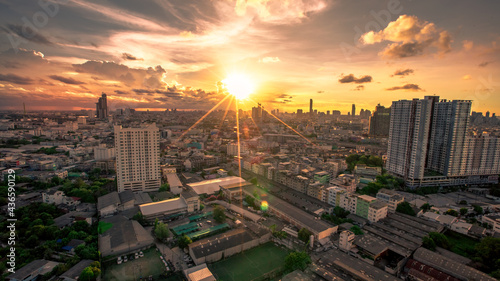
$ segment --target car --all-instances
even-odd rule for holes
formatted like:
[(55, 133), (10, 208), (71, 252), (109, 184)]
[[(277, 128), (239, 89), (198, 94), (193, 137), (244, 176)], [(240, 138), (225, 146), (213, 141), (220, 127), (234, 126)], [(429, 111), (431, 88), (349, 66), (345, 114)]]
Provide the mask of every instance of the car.
[(139, 258), (139, 254), (137, 253), (136, 252), (134, 256), (136, 260), (137, 259)]
[(128, 257), (126, 256), (125, 255), (123, 261), (126, 263), (128, 261)]
[(139, 257), (144, 257), (144, 254), (141, 250), (139, 253)]
[(121, 257), (121, 256), (117, 258), (117, 264), (121, 264), (123, 261)]

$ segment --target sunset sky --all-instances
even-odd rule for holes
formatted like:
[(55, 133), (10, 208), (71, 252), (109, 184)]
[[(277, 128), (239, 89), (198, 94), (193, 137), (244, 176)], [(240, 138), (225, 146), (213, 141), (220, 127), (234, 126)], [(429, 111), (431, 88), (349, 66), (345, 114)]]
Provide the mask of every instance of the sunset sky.
[[(68, 110), (93, 109), (102, 92), (107, 93), (110, 110), (121, 108), (158, 109), (209, 109), (224, 96), (218, 89), (220, 81), (235, 73), (246, 76), (254, 84), (251, 99), (262, 103), (268, 108), (291, 112), (301, 108), (308, 112), (310, 98), (314, 99), (314, 108), (320, 111), (339, 110), (346, 114), (354, 103), (360, 108), (373, 110), (378, 103), (389, 107), (392, 100), (420, 98), (426, 95), (438, 95), (446, 99), (472, 99), (474, 111), (500, 112), (500, 1), (372, 0), (290, 0), (150, 1), (121, 0), (107, 1), (60, 0), (19, 0), (0, 0), (0, 110), (12, 109), (20, 110), (24, 101), (28, 110)], [(248, 110), (253, 104), (249, 101), (242, 101), (242, 106)]]

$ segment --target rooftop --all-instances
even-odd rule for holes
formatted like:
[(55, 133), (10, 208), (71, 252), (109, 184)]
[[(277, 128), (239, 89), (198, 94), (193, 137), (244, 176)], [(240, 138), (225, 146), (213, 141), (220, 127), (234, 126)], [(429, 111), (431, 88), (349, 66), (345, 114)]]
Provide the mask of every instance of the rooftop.
[(117, 191), (101, 196), (98, 198), (97, 209), (100, 210), (101, 210), (109, 206), (116, 205), (120, 204), (120, 198)]
[(64, 277), (77, 280), (83, 270), (84, 269), (90, 265), (93, 261), (94, 260), (81, 260), (81, 261), (72, 267), (60, 276), (60, 277), (64, 278)]
[(175, 210), (185, 208), (187, 208), (187, 204), (185, 202), (182, 198), (176, 198), (172, 199), (156, 202), (144, 204), (139, 206), (141, 213), (145, 216), (152, 215), (163, 212), (167, 212), (171, 210)]
[(194, 242), (189, 245), (189, 248), (193, 253), (196, 258), (207, 256), (224, 250), (232, 248), (247, 242), (253, 240), (253, 238), (249, 232), (242, 228), (238, 228), (240, 229), (235, 229), (216, 236), (204, 239)]
[(15, 273), (11, 274), (6, 277), (7, 280), (23, 280), (33, 273), (35, 273), (38, 275), (42, 275), (49, 272), (56, 266), (60, 263), (56, 262), (50, 261), (43, 259), (38, 259), (40, 260), (35, 260), (29, 263), (23, 267), (19, 269), (16, 270)]
[(493, 281), (497, 279), (491, 277), (485, 273), (479, 271), (473, 268), (460, 263), (445, 257), (441, 255), (431, 251), (424, 248), (418, 248), (414, 254), (414, 259), (424, 264), (431, 265), (435, 268), (453, 276), (459, 277), (460, 279), (464, 278), (470, 280), (489, 280)]

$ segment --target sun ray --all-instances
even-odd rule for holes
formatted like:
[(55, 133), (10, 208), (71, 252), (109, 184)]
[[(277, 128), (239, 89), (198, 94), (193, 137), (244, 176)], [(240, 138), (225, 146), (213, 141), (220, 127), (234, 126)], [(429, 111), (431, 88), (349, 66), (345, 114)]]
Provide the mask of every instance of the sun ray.
[[(268, 114), (276, 119), (283, 124), (288, 128), (294, 132), (308, 142), (314, 146), (315, 146), (315, 144), (304, 136), (297, 131), (285, 122), (283, 121), (279, 118), (267, 110), (263, 107), (261, 108), (268, 113)], [(257, 102), (249, 98), (249, 100), (250, 100), (255, 103), (258, 104)]]
[(191, 130), (195, 127), (205, 118), (212, 112), (229, 97), (232, 95), (227, 95), (213, 107), (204, 115), (189, 128), (183, 133), (181, 135), (177, 140), (178, 143), (190, 130)]
[(228, 112), (231, 105), (234, 99), (234, 95), (233, 97), (232, 95), (229, 101), (227, 106), (226, 107), (225, 112), (219, 125), (219, 128), (221, 128), (223, 124)]

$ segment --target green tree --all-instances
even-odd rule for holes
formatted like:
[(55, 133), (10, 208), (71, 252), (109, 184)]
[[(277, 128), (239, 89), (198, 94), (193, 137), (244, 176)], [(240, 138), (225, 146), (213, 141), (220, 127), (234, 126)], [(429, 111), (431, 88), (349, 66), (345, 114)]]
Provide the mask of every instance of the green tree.
[(478, 215), (482, 215), (484, 212), (482, 207), (478, 205), (474, 205), (474, 212)]
[(255, 177), (250, 180), (250, 181), (253, 185), (257, 185), (258, 183), (257, 177), (256, 179)]
[(481, 262), (491, 270), (498, 270), (500, 267), (500, 238), (488, 237), (484, 237), (480, 243), (476, 244), (475, 248), (477, 255)]
[(78, 280), (81, 281), (91, 281), (95, 280), (94, 277), (94, 272), (90, 267), (86, 267), (82, 272), (80, 275)]
[(430, 238), (434, 241), (436, 246), (446, 249), (451, 249), (451, 246), (449, 242), (447, 237), (443, 234), (438, 232), (430, 232), (429, 235)]
[(213, 216), (216, 221), (220, 223), (226, 222), (225, 221), (226, 219), (225, 210), (222, 206), (218, 205), (213, 210)]
[(298, 234), (298, 238), (305, 243), (307, 243), (309, 241), (310, 237), (311, 234), (312, 236), (312, 232), (305, 228), (303, 228), (299, 230)]
[(143, 226), (149, 225), (148, 224), (148, 223), (146, 219), (144, 217), (140, 211), (134, 215), (132, 219), (137, 221)]
[(338, 206), (336, 206), (335, 208), (334, 206), (333, 212), (335, 215), (336, 216), (340, 218), (346, 218), (350, 213), (351, 212), (347, 211), (344, 209)]
[(191, 238), (184, 234), (184, 235), (179, 238), (178, 242), (178, 246), (183, 249), (188, 247), (188, 245), (192, 243), (192, 242)]
[(468, 213), (468, 209), (466, 208), (461, 208), (460, 211), (460, 215), (463, 216), (467, 214)]
[(430, 210), (432, 206), (428, 203), (426, 203), (424, 204), (419, 208), (425, 212), (429, 211)]
[(296, 252), (296, 251), (288, 254), (285, 258), (285, 270), (286, 272), (290, 272), (294, 271), (298, 269), (302, 270), (302, 271), (306, 269), (309, 264), (311, 263), (311, 259), (309, 255), (305, 252)]
[(159, 222), (155, 228), (154, 232), (156, 237), (160, 240), (162, 240), (162, 241), (166, 239), (170, 236), (170, 232), (167, 226), (167, 225), (162, 222)]
[(162, 187), (159, 188), (159, 192), (163, 192), (170, 191), (170, 185), (167, 183), (164, 184), (160, 186)]
[(356, 235), (362, 235), (364, 234), (360, 227), (356, 225), (355, 225), (351, 227), (350, 230), (351, 231)]
[(456, 210), (450, 209), (449, 210), (445, 212), (445, 214), (453, 216), (458, 217), (459, 214)]
[(430, 250), (435, 251), (436, 247), (436, 245), (433, 239), (428, 236), (426, 236), (422, 238), (423, 243), (423, 247)]
[(397, 205), (396, 211), (401, 213), (413, 216), (416, 216), (416, 214), (412, 207), (411, 206), (408, 202), (403, 202)]

